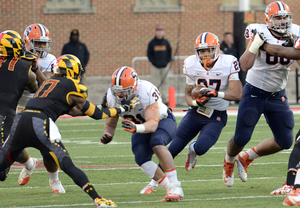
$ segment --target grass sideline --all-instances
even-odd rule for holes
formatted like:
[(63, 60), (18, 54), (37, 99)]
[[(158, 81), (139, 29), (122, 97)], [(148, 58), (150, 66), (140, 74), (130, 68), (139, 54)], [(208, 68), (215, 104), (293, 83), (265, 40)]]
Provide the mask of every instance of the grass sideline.
[[(100, 195), (117, 203), (118, 207), (143, 207), (160, 208), (170, 207), (174, 208), (189, 207), (193, 208), (204, 207), (281, 207), (285, 196), (272, 196), (268, 194), (283, 184), (286, 177), (286, 172), (289, 155), (291, 150), (285, 150), (279, 153), (257, 159), (248, 169), (248, 180), (245, 184), (239, 179), (235, 168), (236, 181), (233, 187), (229, 188), (225, 186), (222, 180), (222, 167), (228, 139), (234, 132), (236, 116), (232, 115), (228, 117), (227, 125), (223, 130), (218, 142), (204, 155), (200, 157), (194, 170), (187, 172), (184, 167), (187, 152), (187, 148), (175, 158), (175, 163), (185, 196), (183, 202), (169, 203), (163, 203), (159, 201), (165, 196), (166, 192), (163, 188), (159, 187), (157, 193), (146, 195), (140, 195), (139, 191), (151, 180), (136, 166), (131, 150), (130, 139), (130, 133), (124, 131), (119, 123), (116, 134), (112, 142), (107, 145), (100, 144), (99, 139), (103, 132), (104, 120), (96, 121), (90, 118), (60, 119), (56, 122), (62, 134), (64, 144), (71, 156), (76, 166), (82, 169), (87, 175)], [(32, 148), (28, 148), (30, 155), (39, 159), (40, 163), (39, 168), (35, 170), (29, 183), (23, 187), (19, 186), (17, 181), (21, 168), (18, 164), (14, 164), (6, 181), (0, 183), (0, 207), (24, 207), (28, 208), (61, 207), (94, 207), (92, 200), (78, 187), (74, 183), (65, 173), (61, 172), (59, 176), (66, 190), (66, 194), (53, 194), (48, 183), (48, 175), (42, 164), (40, 152)], [(253, 133), (252, 140), (247, 144), (246, 149), (256, 145), (259, 141), (272, 135), (265, 121), (263, 115)], [(298, 132), (300, 121), (300, 115), (295, 114), (295, 124), (294, 135)], [(182, 119), (178, 116), (177, 123)], [(153, 160), (157, 162), (155, 155)]]

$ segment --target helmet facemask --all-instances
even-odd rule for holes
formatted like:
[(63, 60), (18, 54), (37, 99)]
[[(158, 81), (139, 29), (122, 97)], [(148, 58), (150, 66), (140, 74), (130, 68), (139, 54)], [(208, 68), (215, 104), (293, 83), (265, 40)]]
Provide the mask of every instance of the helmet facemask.
[[(279, 10), (278, 15), (270, 15), (269, 20), (270, 24), (269, 22), (268, 27), (276, 32), (283, 34), (287, 33), (287, 30), (291, 27), (292, 23), (292, 14), (289, 14), (285, 11), (280, 12)], [(276, 17), (282, 17), (286, 19), (284, 19), (276, 20)], [(281, 13), (283, 14), (280, 14)]]
[[(136, 93), (134, 87), (132, 86), (125, 88), (121, 87), (123, 86), (113, 85), (115, 86), (110, 86), (110, 88), (115, 99), (118, 104), (122, 104), (122, 103), (130, 98), (133, 98), (131, 97), (136, 95)], [(124, 97), (120, 97), (116, 94), (119, 92), (119, 93), (126, 92), (127, 92), (125, 96)]]
[[(52, 40), (47, 37), (41, 37), (40, 39), (34, 38), (31, 39), (29, 43), (29, 46), (26, 47), (27, 51), (33, 55), (34, 55), (40, 58), (45, 58), (48, 54), (50, 50), (50, 47)], [(46, 46), (42, 48), (43, 47), (35, 46), (40, 44), (44, 44)]]
[[(198, 59), (201, 65), (203, 65), (205, 68), (208, 65), (212, 64), (213, 62), (217, 60), (219, 52), (219, 47), (217, 45), (213, 46), (207, 46), (207, 44), (203, 44), (203, 46), (195, 47), (195, 50), (196, 56)], [(207, 53), (209, 54), (201, 55), (201, 50), (205, 50), (203, 49), (207, 49), (211, 52)]]

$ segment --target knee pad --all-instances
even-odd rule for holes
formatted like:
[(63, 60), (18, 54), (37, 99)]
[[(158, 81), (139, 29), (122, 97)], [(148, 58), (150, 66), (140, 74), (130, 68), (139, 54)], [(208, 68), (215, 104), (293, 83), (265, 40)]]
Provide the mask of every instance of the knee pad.
[(156, 170), (158, 166), (152, 161), (147, 161), (149, 162), (146, 162), (140, 166), (141, 170), (148, 176), (151, 178), (153, 178), (155, 174)]

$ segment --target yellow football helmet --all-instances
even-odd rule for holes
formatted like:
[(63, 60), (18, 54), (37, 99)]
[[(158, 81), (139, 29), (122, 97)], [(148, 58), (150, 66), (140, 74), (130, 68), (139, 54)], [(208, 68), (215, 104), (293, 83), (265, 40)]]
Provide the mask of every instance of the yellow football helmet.
[(83, 76), (84, 71), (81, 64), (80, 60), (75, 56), (70, 54), (66, 54), (59, 57), (53, 67), (53, 72), (54, 76), (61, 76), (76, 79), (80, 81)]
[(20, 35), (16, 31), (10, 30), (9, 30), (2, 32), (0, 35), (0, 56), (5, 57), (19, 57), (23, 55), (24, 55), (25, 47), (25, 45)]

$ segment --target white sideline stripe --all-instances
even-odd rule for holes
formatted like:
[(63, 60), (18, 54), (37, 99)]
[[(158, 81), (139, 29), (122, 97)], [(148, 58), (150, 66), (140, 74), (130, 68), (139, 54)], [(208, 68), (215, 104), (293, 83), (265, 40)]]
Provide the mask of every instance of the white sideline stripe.
[[(185, 199), (181, 202), (176, 202), (178, 203), (182, 203), (185, 201), (208, 201), (223, 200), (242, 199), (248, 199), (263, 198), (267, 198), (274, 197), (274, 195), (268, 195), (264, 196), (253, 196), (235, 197), (229, 197), (215, 198), (197, 199)], [(56, 205), (48, 205), (34, 206), (30, 206), (14, 207), (17, 208), (25, 208), (23, 207), (30, 208), (37, 208), (56, 207), (60, 207), (79, 206), (88, 206), (92, 204), (93, 203), (86, 203), (82, 204), (74, 204)], [(122, 202), (117, 202), (115, 201), (116, 204), (127, 204), (146, 203), (163, 203), (165, 202), (155, 201), (140, 201)], [(182, 205), (184, 205), (183, 203)]]

